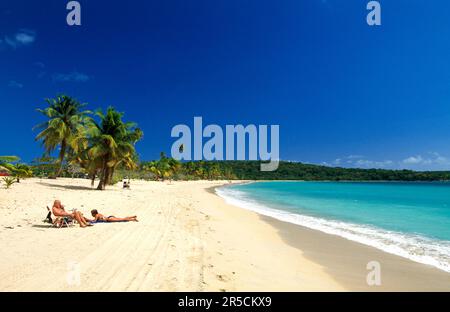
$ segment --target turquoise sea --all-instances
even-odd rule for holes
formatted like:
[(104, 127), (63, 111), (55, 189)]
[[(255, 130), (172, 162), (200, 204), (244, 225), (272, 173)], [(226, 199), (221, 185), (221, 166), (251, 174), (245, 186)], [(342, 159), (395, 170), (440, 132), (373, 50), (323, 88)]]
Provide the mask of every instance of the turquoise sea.
[(228, 186), (217, 189), (217, 193), (230, 203), (282, 220), (343, 237), (422, 263), (429, 264), (446, 271), (450, 273), (450, 183), (430, 183), (370, 182), (258, 182), (254, 183)]

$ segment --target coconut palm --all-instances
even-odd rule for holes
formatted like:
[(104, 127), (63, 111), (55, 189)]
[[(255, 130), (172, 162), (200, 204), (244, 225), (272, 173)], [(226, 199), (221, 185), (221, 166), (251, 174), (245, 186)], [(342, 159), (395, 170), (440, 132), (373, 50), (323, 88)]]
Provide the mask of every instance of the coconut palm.
[(87, 158), (92, 161), (98, 164), (99, 167), (100, 181), (97, 189), (102, 190), (107, 185), (111, 183), (115, 170), (120, 164), (129, 169), (136, 168), (135, 155), (135, 143), (142, 138), (143, 132), (133, 123), (125, 123), (122, 121), (123, 113), (117, 112), (114, 108), (109, 107), (104, 115), (100, 110), (96, 114), (100, 119), (100, 123), (93, 121), (93, 127), (89, 130), (90, 134), (90, 146), (87, 152)]
[(45, 99), (49, 105), (46, 109), (37, 109), (49, 119), (45, 122), (34, 127), (42, 131), (36, 136), (36, 140), (41, 141), (45, 149), (45, 154), (49, 155), (52, 152), (59, 146), (59, 167), (56, 176), (61, 175), (63, 163), (67, 151), (71, 148), (87, 144), (86, 138), (84, 134), (84, 129), (85, 123), (89, 120), (87, 116), (91, 111), (81, 111), (85, 104), (80, 103), (72, 97), (66, 95), (62, 95), (52, 99)]
[(181, 162), (173, 158), (169, 158), (168, 160), (169, 166), (169, 179), (172, 179), (175, 175), (181, 171), (182, 166)]
[(0, 156), (0, 170), (8, 172), (10, 172), (10, 169), (7, 168), (10, 167), (11, 163), (12, 163), (16, 162), (20, 160), (20, 158), (16, 156)]
[(94, 187), (95, 180), (99, 173), (102, 167), (102, 159), (98, 157), (96, 158), (90, 157), (88, 154), (88, 149), (79, 152), (73, 156), (72, 156), (70, 160), (70, 164), (75, 164), (80, 166), (88, 175), (91, 179), (91, 187)]
[(33, 176), (33, 172), (29, 166), (24, 164), (14, 164), (9, 167), (12, 174), (16, 179), (16, 183), (20, 183), (20, 179), (24, 179)]
[(21, 159), (15, 156), (0, 156), (0, 170), (5, 171), (16, 179), (16, 182), (19, 183), (21, 178), (25, 178), (30, 177), (34, 174), (33, 173), (31, 169), (28, 165), (17, 163)]
[(154, 176), (155, 180), (160, 180), (163, 176), (159, 166), (159, 161), (152, 161), (147, 163), (146, 163), (143, 168), (145, 170), (151, 172)]
[(143, 169), (150, 172), (155, 176), (155, 180), (160, 180), (164, 181), (166, 179), (170, 179), (177, 173), (181, 170), (181, 162), (175, 159), (166, 157), (165, 153), (161, 152), (160, 155), (160, 159), (155, 161), (150, 162), (146, 164)]

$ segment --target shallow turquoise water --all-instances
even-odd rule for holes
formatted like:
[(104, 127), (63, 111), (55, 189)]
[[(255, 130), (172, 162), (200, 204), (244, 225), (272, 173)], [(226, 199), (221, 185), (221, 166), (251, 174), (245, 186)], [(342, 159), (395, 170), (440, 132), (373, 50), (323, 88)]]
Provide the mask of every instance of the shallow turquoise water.
[(406, 183), (322, 182), (260, 182), (222, 188), (218, 194), (241, 206), (286, 221), (296, 223), (367, 244), (417, 261), (434, 265), (450, 272), (450, 183)]
[(390, 230), (422, 234), (429, 237), (450, 240), (450, 183), (383, 183), (311, 182), (265, 182), (236, 186), (237, 189), (248, 192), (250, 197), (259, 201), (269, 203), (279, 208), (303, 214), (372, 225)]

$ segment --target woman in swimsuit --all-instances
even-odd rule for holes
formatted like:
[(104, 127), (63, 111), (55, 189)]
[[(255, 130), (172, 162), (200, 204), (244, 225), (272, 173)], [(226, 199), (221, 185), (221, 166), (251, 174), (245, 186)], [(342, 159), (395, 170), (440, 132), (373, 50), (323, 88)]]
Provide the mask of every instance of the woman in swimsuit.
[(94, 218), (94, 220), (90, 220), (88, 221), (95, 222), (117, 222), (134, 221), (138, 221), (137, 218), (137, 216), (133, 216), (122, 218), (118, 218), (114, 216), (110, 216), (106, 217), (98, 212), (95, 208), (94, 210), (91, 211), (91, 214)]

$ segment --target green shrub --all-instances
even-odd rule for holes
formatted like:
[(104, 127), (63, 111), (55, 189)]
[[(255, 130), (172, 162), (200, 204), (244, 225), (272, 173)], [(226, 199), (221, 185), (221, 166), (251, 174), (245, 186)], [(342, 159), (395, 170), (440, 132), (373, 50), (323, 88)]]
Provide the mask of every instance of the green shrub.
[(8, 189), (17, 181), (16, 178), (12, 177), (4, 177), (3, 180), (5, 184), (6, 188), (7, 189)]

